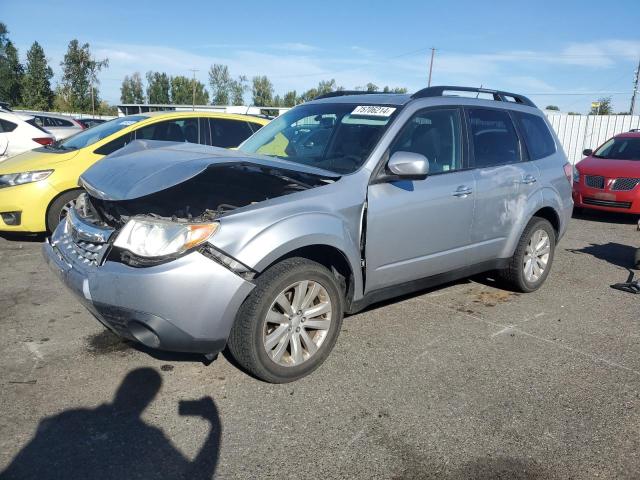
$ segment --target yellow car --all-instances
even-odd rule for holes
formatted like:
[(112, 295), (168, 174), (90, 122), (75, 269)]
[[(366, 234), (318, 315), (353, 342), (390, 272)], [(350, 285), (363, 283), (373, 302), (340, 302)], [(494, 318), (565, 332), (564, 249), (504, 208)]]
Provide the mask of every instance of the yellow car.
[(227, 148), (236, 147), (269, 121), (265, 119), (243, 115), (206, 112), (154, 112), (117, 118), (83, 131), (56, 144), (30, 151), (0, 162), (0, 231), (31, 232), (52, 231), (66, 214), (80, 192), (78, 185), (79, 176), (90, 166), (105, 156), (121, 148), (134, 139), (160, 140), (197, 143)]

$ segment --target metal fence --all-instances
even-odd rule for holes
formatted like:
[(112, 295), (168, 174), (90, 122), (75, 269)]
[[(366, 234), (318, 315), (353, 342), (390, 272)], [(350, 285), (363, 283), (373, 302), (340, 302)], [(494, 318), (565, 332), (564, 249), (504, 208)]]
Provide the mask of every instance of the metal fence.
[(574, 164), (583, 158), (582, 151), (587, 148), (594, 149), (612, 136), (627, 131), (640, 128), (640, 115), (572, 115), (551, 113), (546, 111), (547, 117), (555, 131), (570, 162)]

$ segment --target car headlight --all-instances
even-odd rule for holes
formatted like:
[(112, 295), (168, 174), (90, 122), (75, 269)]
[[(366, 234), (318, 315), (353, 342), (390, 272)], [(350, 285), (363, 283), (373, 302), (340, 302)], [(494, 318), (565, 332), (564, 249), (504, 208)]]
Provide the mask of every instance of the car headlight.
[(128, 221), (116, 238), (114, 246), (124, 249), (140, 257), (151, 258), (179, 254), (198, 246), (207, 240), (219, 228), (219, 223), (179, 223), (167, 220), (140, 218), (134, 217)]
[(47, 178), (52, 174), (54, 170), (42, 170), (38, 171), (32, 171), (10, 174), (0, 175), (0, 188), (24, 184), (43, 180)]
[(573, 167), (573, 182), (578, 183), (579, 183), (579, 177), (580, 175), (578, 170), (574, 165)]

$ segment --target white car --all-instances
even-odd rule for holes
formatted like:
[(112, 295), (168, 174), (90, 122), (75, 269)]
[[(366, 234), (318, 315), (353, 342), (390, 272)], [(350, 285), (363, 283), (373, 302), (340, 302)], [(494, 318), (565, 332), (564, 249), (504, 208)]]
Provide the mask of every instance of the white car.
[(53, 144), (56, 137), (37, 125), (33, 116), (9, 112), (0, 110), (0, 161), (4, 160), (23, 152), (31, 150), (35, 148)]
[(24, 111), (25, 114), (33, 116), (36, 124), (54, 135), (56, 140), (62, 140), (83, 130), (85, 127), (74, 119), (70, 117), (41, 112), (36, 112)]

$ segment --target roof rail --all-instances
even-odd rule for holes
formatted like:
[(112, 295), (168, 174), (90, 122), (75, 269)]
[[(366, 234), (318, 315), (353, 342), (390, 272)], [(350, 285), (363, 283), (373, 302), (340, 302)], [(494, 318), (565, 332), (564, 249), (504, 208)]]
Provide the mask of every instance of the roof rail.
[(334, 91), (319, 95), (313, 98), (314, 101), (319, 99), (335, 97), (352, 95), (375, 94), (390, 94), (395, 92), (366, 91), (354, 90), (341, 90), (337, 91)]
[(537, 107), (532, 101), (525, 96), (518, 94), (497, 90), (483, 88), (450, 86), (436, 86), (432, 87), (428, 87), (415, 92), (411, 97), (412, 99), (443, 96), (445, 91), (472, 92), (492, 94), (495, 101), (509, 102), (509, 97), (513, 98), (516, 103), (534, 107)]

